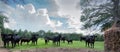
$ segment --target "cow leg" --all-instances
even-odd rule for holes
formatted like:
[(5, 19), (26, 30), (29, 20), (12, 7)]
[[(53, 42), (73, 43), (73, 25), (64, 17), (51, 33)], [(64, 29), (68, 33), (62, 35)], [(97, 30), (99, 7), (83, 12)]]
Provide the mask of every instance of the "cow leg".
[(35, 41), (33, 42), (34, 44), (35, 46)]
[(18, 45), (19, 47), (19, 42), (17, 43)]
[(14, 46), (14, 42), (11, 42), (12, 46), (13, 49)]
[(7, 47), (9, 47), (9, 42), (7, 42)]
[(90, 43), (90, 48), (92, 48), (92, 43)]
[(57, 41), (57, 46), (59, 46), (59, 41)]
[(58, 46), (60, 46), (60, 43), (58, 41)]
[(45, 40), (45, 44), (47, 44), (47, 40)]
[(15, 48), (17, 43), (17, 42), (15, 42), (14, 45)]
[(28, 41), (27, 44), (28, 46)]
[(58, 42), (56, 42), (57, 47), (58, 46)]
[(69, 42), (68, 43), (69, 45)]
[(4, 46), (6, 49), (6, 42), (4, 40)]
[(60, 42), (58, 40), (58, 46), (60, 46)]
[(88, 47), (90, 47), (89, 43), (90, 44), (88, 41)]
[(37, 42), (36, 40), (36, 44), (37, 46)]
[(86, 44), (86, 48), (87, 46), (87, 42), (85, 42)]
[(21, 44), (22, 46), (22, 42), (21, 40)]
[(93, 44), (93, 49), (94, 47), (94, 42)]

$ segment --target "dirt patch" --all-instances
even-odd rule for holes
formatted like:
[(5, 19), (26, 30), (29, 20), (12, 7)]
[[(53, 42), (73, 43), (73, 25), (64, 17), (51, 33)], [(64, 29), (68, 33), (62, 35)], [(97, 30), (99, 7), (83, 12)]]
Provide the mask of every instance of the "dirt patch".
[(102, 52), (104, 51), (100, 51), (91, 49), (86, 49), (78, 48), (80, 49), (76, 48), (43, 48), (39, 49), (41, 48), (35, 48), (37, 49), (24, 50), (18, 50), (14, 51), (16, 50), (10, 52)]
[(0, 52), (10, 52), (10, 50), (5, 48), (0, 48)]

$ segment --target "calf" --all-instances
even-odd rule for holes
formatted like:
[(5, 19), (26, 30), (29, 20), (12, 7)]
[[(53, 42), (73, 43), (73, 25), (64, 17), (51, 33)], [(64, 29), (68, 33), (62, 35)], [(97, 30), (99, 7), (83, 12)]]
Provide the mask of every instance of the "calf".
[(67, 44), (71, 43), (72, 45), (73, 41), (72, 39), (67, 39), (69, 40), (65, 40), (69, 43)]

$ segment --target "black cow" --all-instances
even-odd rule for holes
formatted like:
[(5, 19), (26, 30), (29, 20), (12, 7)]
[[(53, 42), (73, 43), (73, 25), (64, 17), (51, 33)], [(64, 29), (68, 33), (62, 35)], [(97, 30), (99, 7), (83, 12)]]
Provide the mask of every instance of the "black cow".
[(13, 37), (14, 48), (15, 47), (17, 43), (18, 45), (19, 47), (19, 43), (21, 39), (21, 36), (20, 36), (16, 34), (14, 34)]
[(58, 46), (60, 46), (61, 35), (59, 34), (58, 36), (54, 36), (52, 41), (54, 41), (52, 42)]
[(49, 40), (54, 40), (52, 39), (54, 38), (47, 36), (44, 37), (45, 43), (46, 44), (48, 44)]
[(31, 40), (34, 45), (36, 44), (37, 46), (38, 35), (34, 35), (36, 34), (32, 35)]
[(72, 45), (73, 41), (74, 40), (70, 39), (65, 40), (69, 43), (67, 44), (71, 43)]
[(27, 42), (27, 46), (31, 40), (31, 38), (23, 37), (21, 37), (21, 46), (23, 42)]
[(93, 48), (94, 48), (95, 38), (98, 36), (92, 35), (90, 36), (80, 37), (81, 42), (83, 40), (84, 40), (86, 45), (87, 46)]
[(13, 49), (14, 45), (14, 41), (13, 36), (12, 34), (1, 34), (2, 40), (4, 44), (4, 46), (5, 48), (9, 46), (9, 42), (11, 42), (12, 46)]
[(64, 37), (61, 37), (61, 39), (63, 42), (64, 43), (65, 43), (66, 37), (62, 36)]

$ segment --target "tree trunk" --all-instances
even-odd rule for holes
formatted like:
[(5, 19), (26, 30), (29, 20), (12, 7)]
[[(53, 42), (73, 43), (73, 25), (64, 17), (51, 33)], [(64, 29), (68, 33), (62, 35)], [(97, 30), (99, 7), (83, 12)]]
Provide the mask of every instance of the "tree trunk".
[(105, 40), (104, 39), (105, 43), (104, 41), (105, 45), (105, 52), (120, 52), (120, 27), (113, 27), (111, 28), (106, 31), (105, 32), (104, 36)]
[(4, 46), (3, 45), (1, 34), (1, 28), (0, 30), (0, 47)]

